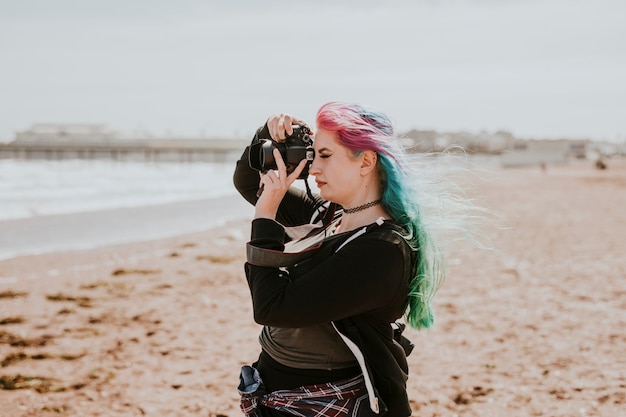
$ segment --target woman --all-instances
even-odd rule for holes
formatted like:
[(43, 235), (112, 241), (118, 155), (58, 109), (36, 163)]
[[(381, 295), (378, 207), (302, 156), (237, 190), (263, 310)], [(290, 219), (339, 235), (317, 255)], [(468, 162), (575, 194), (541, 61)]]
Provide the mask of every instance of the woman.
[[(243, 367), (241, 378), (242, 408), (247, 415), (276, 416), (293, 415), (324, 415), (324, 408), (333, 408), (333, 415), (379, 415), (404, 417), (411, 415), (406, 389), (408, 341), (401, 336), (402, 325), (395, 324), (403, 315), (412, 327), (425, 328), (433, 324), (431, 298), (443, 276), (440, 253), (423, 218), (423, 197), (412, 184), (413, 177), (405, 154), (386, 116), (355, 104), (329, 103), (319, 108), (314, 143), (314, 159), (308, 168), (319, 189), (319, 195), (312, 195), (292, 185), (308, 162), (304, 160), (288, 175), (279, 150), (274, 150), (277, 169), (261, 173), (250, 168), (247, 148), (237, 164), (234, 179), (236, 188), (255, 208), (248, 257), (245, 270), (252, 298), (255, 322), (264, 325), (259, 338), (262, 350), (258, 360), (252, 367)], [(253, 142), (265, 139), (284, 141), (302, 121), (285, 113), (271, 117), (257, 132)], [(288, 251), (307, 255), (293, 263), (279, 257)], [(256, 257), (259, 252), (270, 258)]]

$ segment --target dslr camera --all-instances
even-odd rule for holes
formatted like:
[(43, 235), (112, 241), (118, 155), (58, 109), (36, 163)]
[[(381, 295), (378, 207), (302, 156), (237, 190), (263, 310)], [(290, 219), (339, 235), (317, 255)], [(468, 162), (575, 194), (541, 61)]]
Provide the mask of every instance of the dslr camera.
[(273, 153), (273, 149), (278, 149), (285, 164), (287, 174), (291, 174), (302, 160), (308, 160), (307, 164), (298, 178), (305, 179), (308, 177), (308, 169), (314, 157), (313, 143), (313, 139), (310, 135), (311, 131), (308, 126), (304, 125), (293, 126), (293, 133), (286, 137), (285, 142), (278, 142), (271, 139), (261, 139), (256, 143), (250, 146), (249, 157), (249, 166), (257, 171), (264, 172), (277, 169), (276, 162)]

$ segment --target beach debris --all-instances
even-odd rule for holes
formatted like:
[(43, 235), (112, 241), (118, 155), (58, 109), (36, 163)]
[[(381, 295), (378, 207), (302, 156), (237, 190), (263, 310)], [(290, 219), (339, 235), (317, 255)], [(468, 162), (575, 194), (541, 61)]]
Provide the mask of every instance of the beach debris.
[(6, 367), (17, 362), (23, 361), (29, 359), (29, 355), (26, 354), (22, 352), (20, 352), (16, 353), (8, 354), (0, 363), (0, 367)]
[(455, 404), (469, 404), (475, 401), (477, 398), (486, 396), (494, 390), (490, 388), (485, 388), (481, 386), (476, 386), (464, 390), (458, 393), (454, 399)]
[(65, 391), (65, 387), (56, 379), (52, 378), (37, 376), (29, 376), (19, 374), (15, 375), (0, 375), (0, 389), (7, 390), (28, 389), (32, 389), (40, 393), (57, 392)]
[(67, 361), (71, 361), (79, 359), (87, 355), (86, 354), (86, 353), (73, 354), (69, 354), (65, 353), (66, 354), (61, 354), (54, 356), (56, 357), (63, 360)]
[(83, 284), (79, 286), (80, 289), (89, 290), (97, 289), (102, 288), (107, 288), (109, 285), (109, 283), (104, 281), (99, 281), (95, 282), (86, 284)]
[(49, 412), (61, 414), (64, 414), (71, 410), (71, 409), (72, 408), (67, 405), (63, 404), (64, 405), (48, 406), (42, 406), (40, 410), (44, 412)]
[(103, 368), (95, 368), (91, 370), (87, 373), (87, 378), (93, 380), (101, 380), (104, 382), (108, 381), (115, 377), (115, 373), (111, 371), (107, 370)]
[(93, 337), (102, 336), (104, 333), (100, 330), (96, 328), (90, 327), (81, 327), (77, 328), (65, 328), (64, 331), (67, 334), (71, 334), (75, 335), (74, 337), (82, 339)]
[(45, 346), (53, 337), (49, 335), (44, 335), (39, 337), (33, 338), (24, 338), (16, 335), (12, 333), (6, 331), (0, 330), (0, 344), (8, 344), (11, 346), (18, 347), (41, 346)]
[(89, 297), (83, 296), (74, 296), (68, 295), (61, 293), (57, 293), (55, 294), (49, 294), (45, 297), (50, 301), (59, 302), (75, 302), (79, 307), (88, 308), (92, 307), (92, 301)]
[(560, 388), (556, 388), (558, 389), (553, 389), (549, 391), (549, 393), (559, 400), (566, 400), (571, 399), (571, 395), (566, 389)]
[(90, 290), (105, 289), (108, 294), (117, 297), (125, 297), (129, 295), (134, 289), (134, 287), (124, 282), (99, 281), (91, 283), (81, 285), (79, 289), (86, 290)]
[(242, 258), (238, 256), (218, 255), (196, 255), (196, 260), (204, 261), (208, 261), (212, 263), (226, 264), (241, 260)]
[(25, 297), (29, 294), (28, 293), (22, 292), (18, 292), (9, 290), (5, 290), (5, 291), (0, 292), (0, 299), (11, 298)]
[(74, 354), (58, 354), (58, 355), (46, 353), (38, 353), (30, 355), (23, 352), (19, 352), (8, 354), (0, 363), (0, 367), (6, 367), (15, 363), (28, 360), (38, 360), (55, 359), (59, 359), (69, 361), (80, 359), (86, 355), (86, 353)]
[(141, 274), (145, 275), (150, 274), (158, 274), (162, 272), (161, 270), (143, 269), (124, 269), (120, 268), (115, 270), (111, 273), (111, 275), (116, 276), (128, 275), (133, 274)]
[(21, 324), (25, 322), (25, 319), (21, 316), (9, 316), (11, 317), (6, 317), (2, 319), (0, 319), (0, 325), (17, 324)]

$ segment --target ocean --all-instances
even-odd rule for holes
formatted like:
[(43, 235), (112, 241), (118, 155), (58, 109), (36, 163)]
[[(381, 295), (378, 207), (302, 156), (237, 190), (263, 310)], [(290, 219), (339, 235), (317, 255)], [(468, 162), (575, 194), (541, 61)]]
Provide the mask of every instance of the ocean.
[(107, 245), (154, 239), (201, 231), (227, 221), (251, 215), (252, 208), (237, 193), (232, 184), (234, 163), (166, 163), (126, 162), (99, 160), (60, 160), (56, 161), (0, 160), (0, 260), (21, 255), (90, 248)]
[(232, 183), (233, 163), (167, 163), (121, 162), (101, 160), (59, 160), (55, 161), (17, 160), (0, 160), (0, 220), (17, 219), (56, 214), (62, 214), (127, 207), (133, 207), (221, 197), (235, 193)]

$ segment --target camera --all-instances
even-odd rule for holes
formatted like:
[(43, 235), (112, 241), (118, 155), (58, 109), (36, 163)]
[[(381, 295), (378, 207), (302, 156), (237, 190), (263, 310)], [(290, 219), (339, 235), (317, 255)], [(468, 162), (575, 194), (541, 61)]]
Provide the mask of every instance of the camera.
[(313, 143), (313, 139), (310, 135), (311, 131), (308, 126), (302, 125), (298, 126), (293, 126), (293, 133), (285, 138), (285, 142), (278, 142), (271, 139), (261, 139), (256, 143), (250, 146), (249, 155), (249, 166), (253, 169), (263, 172), (278, 169), (274, 157), (273, 150), (278, 149), (286, 166), (287, 174), (291, 174), (302, 160), (308, 160), (307, 164), (298, 178), (305, 179), (308, 177), (308, 169), (314, 157)]

